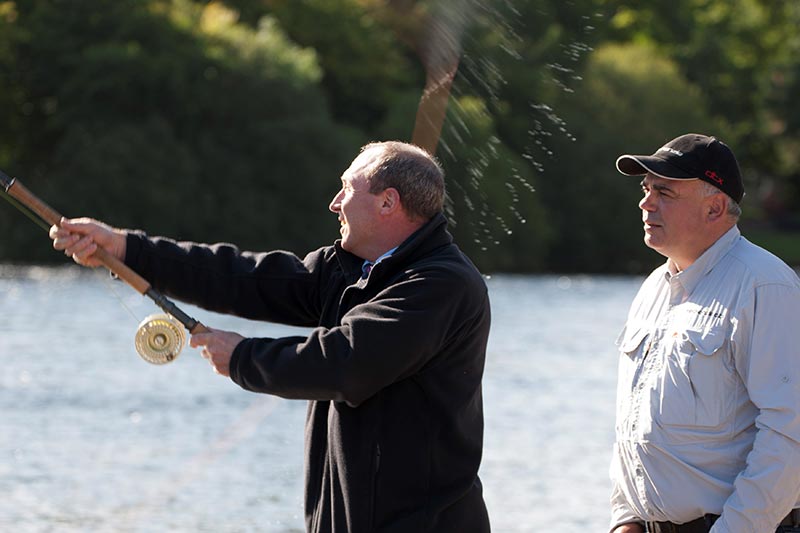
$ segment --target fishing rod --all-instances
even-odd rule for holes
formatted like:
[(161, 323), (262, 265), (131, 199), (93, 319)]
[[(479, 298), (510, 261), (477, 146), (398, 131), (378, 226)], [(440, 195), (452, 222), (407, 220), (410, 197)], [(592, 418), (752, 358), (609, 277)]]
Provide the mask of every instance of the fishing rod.
[[(135, 346), (138, 353), (144, 360), (152, 364), (163, 364), (173, 361), (184, 347), (186, 335), (181, 325), (192, 334), (210, 331), (207, 327), (181, 310), (171, 301), (155, 289), (141, 276), (114, 256), (99, 247), (93, 256), (101, 262), (110, 272), (127, 283), (139, 293), (149, 298), (167, 314), (152, 314), (141, 322), (137, 329), (135, 340)], [(0, 169), (0, 185), (5, 191), (14, 206), (47, 231), (51, 225), (59, 226), (63, 216), (38, 198), (17, 179), (10, 177)], [(50, 226), (42, 225), (33, 214)]]

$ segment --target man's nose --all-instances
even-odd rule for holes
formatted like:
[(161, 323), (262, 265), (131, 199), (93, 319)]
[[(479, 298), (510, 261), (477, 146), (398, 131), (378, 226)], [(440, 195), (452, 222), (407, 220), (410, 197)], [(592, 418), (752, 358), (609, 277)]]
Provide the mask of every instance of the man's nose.
[(652, 195), (648, 192), (643, 196), (642, 200), (638, 204), (640, 209), (648, 211), (655, 211), (655, 203), (652, 199)]
[(340, 211), (341, 197), (343, 193), (343, 190), (340, 190), (333, 198), (329, 205), (329, 210), (332, 212), (337, 213)]

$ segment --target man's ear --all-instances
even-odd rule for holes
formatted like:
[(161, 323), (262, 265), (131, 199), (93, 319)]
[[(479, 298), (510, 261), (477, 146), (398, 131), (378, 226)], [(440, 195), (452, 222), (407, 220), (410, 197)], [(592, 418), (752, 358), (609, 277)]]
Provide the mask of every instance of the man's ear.
[(727, 200), (723, 194), (714, 194), (708, 197), (708, 201), (706, 206), (708, 219), (710, 221), (715, 221), (724, 216), (727, 210)]
[(398, 191), (394, 187), (390, 187), (381, 192), (381, 201), (380, 210), (381, 214), (386, 215), (390, 214), (401, 208), (400, 196)]

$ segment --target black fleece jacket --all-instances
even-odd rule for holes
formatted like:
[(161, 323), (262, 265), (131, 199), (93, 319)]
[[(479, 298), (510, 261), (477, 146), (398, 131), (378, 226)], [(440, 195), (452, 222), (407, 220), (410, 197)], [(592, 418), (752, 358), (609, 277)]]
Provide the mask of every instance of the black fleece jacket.
[(227, 243), (209, 246), (129, 234), (126, 263), (169, 296), (212, 310), (249, 318), (315, 328), (307, 337), (247, 338), (236, 347), (231, 362), (231, 379), (245, 389), (289, 398), (310, 400), (306, 425), (306, 525), (309, 532), (362, 533), (415, 533), (419, 532), (486, 533), (490, 528), (478, 473), (482, 453), (483, 423), (481, 384), (490, 324), (489, 300), (483, 277), (452, 241), (443, 216), (439, 214), (375, 267), (367, 279), (360, 279), (362, 260), (334, 245), (311, 252), (303, 259), (284, 251), (257, 254), (242, 252)]

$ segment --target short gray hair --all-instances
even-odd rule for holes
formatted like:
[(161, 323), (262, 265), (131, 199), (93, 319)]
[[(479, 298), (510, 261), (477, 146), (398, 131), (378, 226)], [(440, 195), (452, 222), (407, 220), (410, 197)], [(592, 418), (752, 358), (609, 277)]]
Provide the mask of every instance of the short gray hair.
[(722, 191), (722, 190), (707, 182), (701, 180), (702, 188), (702, 193), (704, 197), (712, 196), (712, 195), (720, 193), (724, 195), (727, 201), (726, 214), (734, 220), (738, 220), (742, 213), (740, 205), (732, 198)]
[(403, 207), (410, 216), (427, 220), (443, 211), (445, 193), (444, 172), (438, 161), (425, 150), (415, 145), (397, 141), (388, 141), (370, 143), (361, 148), (361, 153), (374, 149), (381, 149), (370, 169), (367, 178), (370, 194), (376, 194), (388, 188), (394, 188), (398, 191)]

